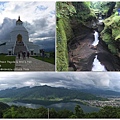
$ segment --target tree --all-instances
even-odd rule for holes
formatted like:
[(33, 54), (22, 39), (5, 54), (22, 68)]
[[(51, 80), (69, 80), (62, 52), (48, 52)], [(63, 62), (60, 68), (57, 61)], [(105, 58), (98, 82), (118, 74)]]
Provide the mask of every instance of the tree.
[(11, 106), (10, 108), (6, 110), (3, 114), (3, 118), (17, 118), (18, 114), (17, 107), (15, 106)]
[(81, 107), (79, 106), (81, 105), (76, 105), (75, 110), (75, 115), (79, 118), (83, 118), (84, 117), (84, 113)]
[(56, 118), (57, 117), (57, 113), (54, 108), (51, 108), (49, 112), (49, 117), (52, 118)]
[(38, 110), (41, 116), (38, 117), (41, 118), (47, 118), (48, 116), (48, 112), (47, 108), (42, 107), (41, 106)]
[(90, 113), (86, 113), (84, 118), (98, 118), (98, 113), (97, 112), (94, 112)]
[(67, 18), (71, 16), (75, 13), (76, 13), (76, 11), (74, 7), (71, 2), (57, 2), (56, 5), (56, 9), (57, 13), (56, 14), (57, 18), (60, 18), (67, 17)]
[(63, 110), (58, 111), (58, 116), (56, 117), (61, 118), (69, 118), (73, 113), (73, 112), (65, 109)]
[(0, 118), (3, 118), (3, 113), (0, 109)]
[(108, 106), (106, 106), (102, 108), (98, 113), (99, 116), (97, 117), (102, 118), (116, 118), (116, 113), (117, 113), (119, 109), (116, 107)]
[(77, 116), (73, 114), (74, 115), (72, 115), (68, 118), (77, 118)]

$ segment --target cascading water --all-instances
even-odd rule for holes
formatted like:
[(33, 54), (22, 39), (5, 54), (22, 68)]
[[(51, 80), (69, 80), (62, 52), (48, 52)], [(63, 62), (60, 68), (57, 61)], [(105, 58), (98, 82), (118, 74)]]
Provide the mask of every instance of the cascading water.
[(107, 71), (104, 66), (105, 65), (101, 65), (101, 64), (97, 58), (97, 55), (96, 55), (94, 60), (93, 63), (92, 71)]
[(99, 23), (102, 23), (103, 21), (103, 19), (99, 20)]
[[(97, 58), (97, 55), (96, 55), (94, 60), (93, 63), (92, 71), (107, 71), (104, 66), (105, 65), (101, 65), (101, 64)], [(99, 35), (98, 32), (95, 31), (94, 35), (94, 39), (95, 39), (93, 43), (92, 44), (93, 46), (97, 46), (99, 42), (99, 38), (98, 40)]]
[(98, 45), (99, 41), (98, 36), (99, 38), (99, 36), (98, 32), (95, 31), (94, 35), (94, 39), (95, 39), (93, 43), (91, 44), (94, 46)]
[(100, 16), (98, 22), (99, 20), (99, 23), (103, 22), (103, 20), (102, 16)]

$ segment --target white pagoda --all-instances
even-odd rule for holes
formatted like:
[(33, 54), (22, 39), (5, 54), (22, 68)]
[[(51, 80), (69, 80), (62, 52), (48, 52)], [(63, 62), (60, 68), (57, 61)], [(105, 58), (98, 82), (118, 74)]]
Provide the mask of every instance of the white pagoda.
[(29, 41), (29, 37), (28, 32), (24, 26), (23, 27), (23, 23), (20, 19), (20, 17), (19, 15), (17, 22), (16, 20), (16, 25), (11, 32), (11, 39), (4, 44), (0, 45), (0, 53), (2, 53), (10, 55), (15, 55), (19, 52), (29, 52), (31, 56), (32, 55), (36, 55), (40, 53), (40, 49), (38, 45), (34, 45), (33, 43)]

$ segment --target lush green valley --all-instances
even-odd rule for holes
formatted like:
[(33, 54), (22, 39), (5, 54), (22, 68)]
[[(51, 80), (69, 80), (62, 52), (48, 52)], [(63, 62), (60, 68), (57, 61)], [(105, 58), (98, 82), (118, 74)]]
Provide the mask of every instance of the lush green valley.
[[(27, 87), (19, 88), (14, 88), (3, 90), (0, 91), (0, 101), (3, 101), (4, 103), (1, 102), (0, 105), (0, 117), (3, 118), (47, 118), (48, 116), (48, 107), (49, 109), (49, 117), (52, 118), (67, 118), (73, 114), (73, 111), (69, 110), (66, 110), (62, 108), (59, 110), (58, 108), (58, 110), (51, 106), (55, 105), (59, 104), (58, 105), (62, 103), (64, 106), (64, 104), (68, 104), (68, 102), (70, 102), (69, 104), (79, 104), (84, 105), (84, 102), (81, 101), (81, 99), (102, 99), (104, 98), (97, 97), (94, 95), (87, 93), (82, 92), (75, 90), (65, 88), (61, 88), (51, 87), (46, 85), (44, 86)], [(41, 106), (42, 104), (42, 107), (28, 108), (30, 107), (25, 106), (21, 106), (20, 102), (21, 103), (22, 103), (25, 105), (36, 105)], [(16, 103), (20, 104), (20, 106), (15, 106), (17, 105)], [(15, 105), (13, 104), (14, 102), (15, 104)], [(11, 104), (10, 106), (8, 105)]]
[[(92, 94), (91, 95), (92, 91), (91, 89), (89, 94), (89, 89), (88, 91), (82, 90), (76, 89), (78, 90), (73, 89), (69, 89), (60, 87), (52, 87), (45, 85), (43, 86), (26, 87), (18, 88), (14, 88), (3, 90), (0, 91), (0, 101), (2, 101), (5, 103), (0, 102), (0, 118), (49, 118), (98, 118), (118, 118), (120, 117), (119, 113), (120, 109), (119, 106), (115, 107), (116, 106), (99, 106), (99, 108), (95, 107), (98, 103), (108, 103), (108, 101), (110, 105), (112, 105), (111, 101), (105, 98), (98, 97)], [(103, 93), (107, 94), (112, 93), (110, 92), (114, 93), (116, 92), (110, 91), (103, 91)], [(94, 104), (95, 100), (96, 101), (96, 105), (90, 106), (89, 102)], [(96, 88), (96, 95), (98, 95), (100, 91), (99, 89), (97, 90)], [(117, 102), (116, 100), (116, 104), (117, 106)], [(119, 94), (119, 93), (115, 93), (117, 94)]]

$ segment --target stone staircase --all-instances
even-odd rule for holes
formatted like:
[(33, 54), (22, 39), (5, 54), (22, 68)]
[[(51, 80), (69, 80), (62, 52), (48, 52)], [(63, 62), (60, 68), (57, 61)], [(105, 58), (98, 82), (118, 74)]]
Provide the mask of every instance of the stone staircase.
[(16, 42), (16, 45), (14, 50), (14, 54), (18, 54), (18, 52), (22, 52), (23, 51), (27, 52), (27, 50), (26, 45), (25, 47), (23, 42)]

